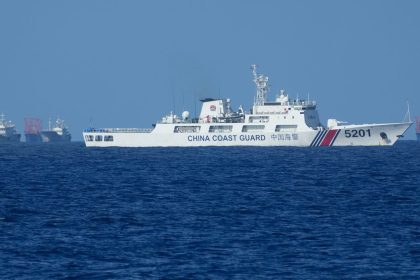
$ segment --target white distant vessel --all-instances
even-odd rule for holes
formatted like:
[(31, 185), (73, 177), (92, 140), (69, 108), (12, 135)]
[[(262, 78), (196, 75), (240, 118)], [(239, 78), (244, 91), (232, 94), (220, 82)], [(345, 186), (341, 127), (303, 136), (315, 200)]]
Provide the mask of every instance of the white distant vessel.
[(7, 121), (3, 112), (0, 116), (0, 140), (1, 142), (5, 141), (12, 142), (19, 142), (20, 140), (21, 135), (17, 132), (15, 126), (11, 121)]
[(41, 133), (41, 137), (43, 142), (70, 142), (71, 140), (71, 135), (67, 128), (64, 124), (64, 121), (59, 118), (58, 117), (53, 127), (51, 124), (51, 121), (49, 121), (49, 128), (46, 130), (42, 130)]
[(256, 65), (252, 65), (253, 75), (257, 90), (251, 112), (245, 112), (241, 105), (237, 111), (232, 111), (230, 99), (217, 99), (209, 98), (203, 99), (201, 112), (199, 118), (190, 118), (189, 112), (184, 111), (180, 117), (171, 113), (163, 118), (150, 129), (132, 128), (90, 128), (83, 131), (84, 140), (87, 147), (180, 147), (203, 146), (299, 146), (303, 147), (318, 146), (362, 146), (393, 145), (413, 123), (409, 122), (374, 124), (347, 124), (330, 118), (325, 128), (320, 122), (315, 101), (305, 100), (290, 100), (283, 89), (273, 102), (267, 102), (268, 86), (268, 76), (257, 74)]

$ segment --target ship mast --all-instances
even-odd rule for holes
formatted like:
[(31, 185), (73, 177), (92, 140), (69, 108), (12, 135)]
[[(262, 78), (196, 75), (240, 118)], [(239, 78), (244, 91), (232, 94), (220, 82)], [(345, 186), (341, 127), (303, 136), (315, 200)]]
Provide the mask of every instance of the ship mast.
[(254, 106), (263, 106), (266, 100), (269, 86), (268, 87), (268, 82), (269, 78), (267, 76), (261, 75), (263, 74), (258, 75), (256, 69), (257, 69), (257, 65), (253, 64), (255, 65), (251, 65), (251, 68), (253, 72), (254, 82), (256, 85), (257, 89), (257, 93), (254, 102)]

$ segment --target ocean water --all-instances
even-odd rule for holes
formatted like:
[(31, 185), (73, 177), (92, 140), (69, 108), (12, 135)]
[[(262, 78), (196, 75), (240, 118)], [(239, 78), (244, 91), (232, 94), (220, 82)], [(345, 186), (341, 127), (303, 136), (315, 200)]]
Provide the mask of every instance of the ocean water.
[(165, 148), (131, 149), (122, 148), (88, 149), (81, 143), (49, 145), (3, 144), (0, 148), (0, 279), (347, 279), (420, 279), (420, 142), (403, 141), (392, 147), (301, 148)]

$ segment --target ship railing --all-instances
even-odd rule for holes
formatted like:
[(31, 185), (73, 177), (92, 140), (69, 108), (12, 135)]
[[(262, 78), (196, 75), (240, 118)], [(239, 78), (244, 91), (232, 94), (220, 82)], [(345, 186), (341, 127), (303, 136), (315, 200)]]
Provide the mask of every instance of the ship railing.
[(316, 101), (299, 100), (294, 100), (296, 101), (290, 101), (289, 100), (288, 105), (293, 106), (316, 106)]
[(148, 133), (152, 132), (153, 129), (151, 128), (102, 128), (98, 129), (94, 128), (87, 128), (89, 129), (85, 129), (84, 132), (99, 133)]

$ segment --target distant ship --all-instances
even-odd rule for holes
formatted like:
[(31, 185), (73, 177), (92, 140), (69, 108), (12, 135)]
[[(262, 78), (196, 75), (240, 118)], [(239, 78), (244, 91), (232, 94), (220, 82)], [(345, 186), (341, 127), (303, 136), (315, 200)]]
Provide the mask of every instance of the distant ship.
[(25, 131), (24, 129), (25, 135), (25, 141), (28, 143), (40, 143), (42, 142), (41, 131), (41, 123), (40, 119), (36, 118), (26, 118), (24, 119), (25, 123)]
[(41, 133), (41, 137), (43, 142), (70, 142), (71, 140), (71, 135), (67, 128), (65, 127), (64, 122), (64, 121), (58, 118), (57, 119), (53, 127), (51, 125), (51, 121), (49, 121), (49, 126), (48, 130), (42, 130)]
[(420, 117), (416, 117), (416, 132), (417, 140), (420, 141)]
[(180, 117), (172, 113), (165, 116), (150, 129), (132, 128), (88, 128), (83, 133), (86, 147), (108, 147), (112, 146), (127, 147), (181, 147), (204, 146), (295, 146), (308, 147), (331, 146), (362, 146), (393, 145), (414, 122), (391, 123), (349, 124), (332, 119), (327, 120), (327, 128), (321, 124), (316, 107), (316, 101), (299, 99), (291, 100), (283, 89), (274, 101), (267, 101), (269, 85), (267, 76), (256, 73), (256, 65), (252, 65), (253, 75), (253, 80), (256, 85), (256, 94), (253, 107), (249, 112), (245, 112), (241, 105), (237, 111), (232, 110), (230, 99), (210, 98), (202, 99), (202, 108), (199, 118), (190, 118), (189, 111), (184, 111)]
[(10, 121), (6, 121), (5, 116), (3, 113), (0, 116), (0, 141), (19, 142), (20, 140), (21, 135), (17, 132), (14, 124)]

